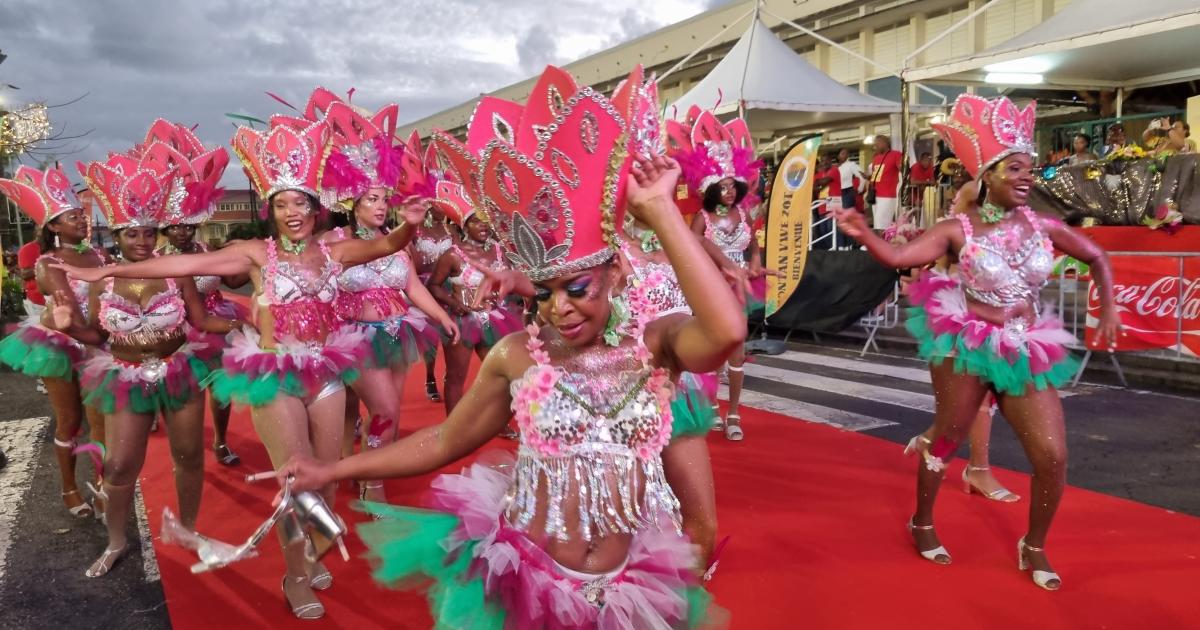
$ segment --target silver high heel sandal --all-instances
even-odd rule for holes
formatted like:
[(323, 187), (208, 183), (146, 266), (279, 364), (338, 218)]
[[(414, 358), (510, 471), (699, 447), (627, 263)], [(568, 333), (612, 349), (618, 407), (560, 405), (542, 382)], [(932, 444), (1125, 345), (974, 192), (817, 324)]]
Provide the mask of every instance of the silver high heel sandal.
[(985, 493), (982, 489), (974, 484), (969, 478), (969, 473), (975, 471), (988, 471), (991, 467), (977, 467), (969, 465), (963, 471), (962, 478), (964, 485), (964, 492), (970, 494), (974, 491), (979, 493), (986, 498), (999, 502), (1010, 503), (1016, 502), (1020, 500), (1020, 496), (1015, 494), (1003, 487), (1001, 487), (989, 493)]
[[(919, 555), (925, 559), (936, 564), (943, 565), (948, 565), (952, 563), (952, 558), (944, 546), (939, 546), (930, 550), (922, 550), (917, 548)], [(911, 518), (907, 525), (908, 531), (911, 537), (914, 530), (923, 531), (930, 531), (934, 529), (934, 525), (914, 525)], [(938, 559), (944, 557), (944, 561)]]
[[(1049, 591), (1056, 591), (1061, 587), (1062, 581), (1059, 575), (1056, 572), (1033, 569), (1031, 575), (1033, 582), (1038, 586)], [(1044, 549), (1030, 546), (1025, 543), (1024, 536), (1019, 541), (1017, 546), (1018, 556), (1018, 566), (1019, 570), (1024, 571), (1031, 569), (1032, 565), (1026, 560), (1025, 551), (1044, 552)]]
[(944, 471), (946, 464), (940, 457), (936, 457), (929, 454), (928, 449), (933, 443), (922, 435), (920, 435), (914, 437), (909, 441), (904, 450), (904, 455), (908, 456), (914, 453), (919, 453), (922, 457), (928, 470), (934, 472), (940, 472)]

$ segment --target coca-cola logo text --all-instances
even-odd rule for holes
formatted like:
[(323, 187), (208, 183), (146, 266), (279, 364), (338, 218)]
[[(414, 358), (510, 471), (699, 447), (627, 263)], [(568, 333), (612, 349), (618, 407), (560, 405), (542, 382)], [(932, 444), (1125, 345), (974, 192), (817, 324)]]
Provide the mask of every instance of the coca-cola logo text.
[[(1174, 276), (1162, 276), (1148, 284), (1114, 284), (1114, 301), (1117, 306), (1122, 306), (1142, 317), (1171, 318), (1178, 316), (1185, 320), (1193, 320), (1200, 319), (1200, 279), (1191, 280)], [(1100, 300), (1098, 288), (1093, 282), (1089, 295), (1089, 310), (1099, 309)], [(1182, 292), (1182, 309), (1180, 307)]]

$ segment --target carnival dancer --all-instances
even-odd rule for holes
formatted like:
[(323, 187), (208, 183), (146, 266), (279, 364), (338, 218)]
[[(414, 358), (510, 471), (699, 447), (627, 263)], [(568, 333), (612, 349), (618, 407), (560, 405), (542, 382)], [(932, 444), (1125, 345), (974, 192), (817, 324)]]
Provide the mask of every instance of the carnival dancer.
[[(747, 314), (761, 307), (765, 286), (761, 281), (767, 272), (761, 265), (758, 243), (754, 236), (750, 212), (759, 200), (753, 189), (757, 184), (762, 162), (754, 158), (753, 142), (743, 119), (736, 119), (723, 126), (711, 112), (692, 107), (684, 122), (667, 121), (669, 152), (681, 165), (690, 201), (699, 204), (698, 218), (690, 223), (695, 234), (714, 243), (732, 263), (744, 269), (756, 288), (746, 299)], [(743, 384), (745, 352), (742, 346), (730, 357), (728, 363), (729, 403), (725, 419), (714, 424), (714, 430), (722, 430), (730, 441), (741, 441), (744, 437), (739, 411), (740, 397)]]
[(908, 525), (920, 556), (945, 565), (952, 560), (934, 532), (933, 511), (946, 463), (965, 439), (986, 395), (991, 391), (1026, 451), (1033, 468), (1028, 531), (1017, 543), (1018, 567), (1031, 570), (1034, 583), (1051, 591), (1062, 585), (1044, 551), (1047, 535), (1065, 486), (1067, 452), (1062, 405), (1056, 388), (1069, 380), (1078, 366), (1064, 345), (1074, 340), (1054, 314), (1039, 306), (1039, 292), (1053, 268), (1055, 248), (1092, 266), (1101, 306), (1098, 340), (1112, 348), (1121, 325), (1113, 305), (1111, 268), (1103, 249), (1058, 219), (1037, 214), (1026, 205), (1034, 180), (1033, 170), (1035, 105), (1019, 109), (1005, 97), (990, 100), (965, 94), (959, 97), (946, 124), (934, 126), (982, 189), (978, 197), (963, 195), (964, 206), (916, 239), (898, 247), (887, 244), (867, 228), (861, 215), (847, 210), (838, 213), (839, 224), (883, 264), (897, 268), (921, 267), (948, 253), (959, 263), (956, 275), (928, 273), (909, 288), (910, 308), (907, 324), (919, 344), (919, 355), (930, 362), (936, 402), (934, 425), (907, 445), (906, 452), (918, 452), (917, 508)]
[[(173, 170), (173, 193), (168, 202), (161, 232), (167, 241), (156, 251), (157, 255), (206, 253), (210, 248), (195, 239), (198, 227), (211, 218), (224, 191), (218, 186), (230, 159), (224, 147), (205, 148), (190, 127), (158, 118), (152, 125), (142, 146), (142, 151), (153, 151), (161, 154), (154, 162)], [(221, 318), (247, 322), (250, 313), (240, 304), (225, 298), (221, 290), (222, 284), (235, 290), (249, 282), (249, 275), (221, 276), (208, 274), (196, 276), (194, 282), (209, 313)], [(210, 392), (208, 396), (214, 429), (214, 440), (211, 446), (216, 460), (224, 466), (240, 464), (240, 457), (228, 447), (227, 434), (231, 406), (219, 402)], [(204, 339), (212, 356), (212, 369), (218, 368), (225, 343), (223, 334), (211, 333)]]
[[(422, 283), (428, 288), (430, 279), (438, 261), (454, 242), (446, 217), (432, 200), (436, 195), (436, 188), (426, 207), (426, 217), (409, 249), (415, 268)], [(414, 129), (405, 146), (402, 176), (415, 182), (423, 182), (424, 187), (435, 186), (441, 177), (431, 142), (423, 148), (419, 134)], [(440, 402), (442, 398), (437, 386), (435, 371), (437, 355), (437, 346), (428, 350), (423, 357), (425, 368), (425, 392), (428, 399), (434, 402)]]
[(507, 264), (499, 242), (493, 239), (492, 230), (477, 213), (463, 186), (448, 181), (438, 183), (438, 195), (433, 204), (461, 230), (462, 239), (452, 245), (440, 258), (429, 280), (429, 290), (453, 315), (460, 337), (458, 343), (447, 337), (447, 343), (442, 344), (447, 367), (442, 392), (447, 413), (451, 412), (462, 397), (472, 355), (485, 359), (490, 349), (505, 336), (523, 328), (522, 310), (507, 299), (490, 299), (477, 306), (472, 305), (475, 294), (485, 277), (480, 268), (503, 269)]
[[(371, 350), (352, 389), (367, 406), (369, 420), (362, 434), (362, 450), (378, 448), (394, 440), (400, 420), (400, 404), (408, 368), (431, 349), (437, 349), (441, 336), (426, 315), (438, 321), (453, 346), (458, 336), (456, 325), (420, 282), (408, 254), (403, 250), (366, 263), (344, 268), (338, 278), (337, 315), (344, 321), (358, 327), (371, 338)], [(346, 220), (349, 230), (338, 228), (325, 235), (335, 241), (350, 238), (368, 240), (386, 237), (389, 208), (407, 200), (423, 203), (435, 193), (424, 181), (420, 156), (416, 156), (417, 168), (405, 164), (405, 145), (391, 145), (398, 108), (394, 103), (386, 106), (369, 119), (339, 99), (322, 105), (334, 148), (328, 160), (322, 183), (325, 195)], [(380, 502), (386, 499), (382, 482), (361, 482), (359, 498)]]
[[(344, 405), (344, 382), (353, 380), (370, 344), (370, 338), (355, 327), (341, 325), (334, 310), (338, 275), (343, 267), (364, 263), (399, 251), (411, 240), (412, 226), (424, 217), (416, 206), (406, 207), (406, 225), (377, 240), (351, 239), (328, 245), (313, 237), (321, 207), (318, 200), (320, 176), (329, 145), (329, 131), (325, 124), (274, 116), (267, 131), (239, 128), (232, 143), (259, 196), (267, 201), (269, 238), (263, 241), (240, 241), (213, 252), (173, 256), (96, 270), (67, 268), (70, 276), (93, 281), (108, 277), (178, 277), (209, 273), (225, 276), (248, 272), (255, 287), (251, 302), (257, 331), (248, 328), (232, 333), (221, 366), (206, 382), (219, 400), (249, 405), (256, 430), (277, 467), (299, 453), (335, 462), (340, 456)], [(332, 586), (332, 575), (318, 562), (310, 561), (310, 544), (296, 519), (285, 519), (278, 528), (287, 568), (282, 588), (293, 614), (302, 619), (320, 618), (325, 612), (313, 590)], [(332, 503), (333, 486), (322, 488), (326, 501)]]
[[(410, 476), (434, 470), (477, 449), (506, 425), (512, 408), (522, 432), (516, 464), (494, 468), (477, 463), (462, 474), (443, 477), (434, 482), (436, 513), (368, 503), (367, 510), (394, 518), (360, 528), (386, 581), (421, 573), (435, 580), (430, 595), (438, 628), (690, 628), (705, 620), (706, 597), (697, 580), (703, 564), (679, 527), (678, 499), (663, 475), (662, 452), (671, 449), (669, 400), (673, 372), (714, 370), (745, 336), (745, 316), (734, 300), (709, 288), (723, 280), (672, 202), (679, 167), (667, 158), (639, 159), (631, 169), (626, 142), (628, 109), (640, 77), (609, 99), (576, 84), (566, 72), (550, 67), (535, 86), (515, 134), (516, 147), (498, 138), (485, 149), (478, 172), (480, 208), (496, 228), (508, 258), (536, 284), (543, 326), (505, 337), (487, 357), (471, 389), (445, 422), (380, 449), (331, 464), (301, 457), (279, 473), (294, 478), (294, 488), (318, 487), (340, 478)], [(623, 278), (615, 257), (615, 230), (626, 207), (658, 233), (695, 315), (646, 321), (640, 333), (609, 346), (604, 335)]]
[[(0, 179), (0, 191), (14, 202), (39, 228), (37, 240), (42, 252), (34, 268), (38, 290), (47, 297), (50, 306), (68, 309), (76, 325), (83, 328), (88, 320), (89, 283), (78, 280), (70, 280), (51, 264), (65, 262), (82, 268), (99, 266), (105, 263), (104, 255), (89, 244), (90, 223), (88, 214), (81, 206), (66, 175), (56, 166), (41, 171), (23, 165), (18, 167), (12, 179)], [(76, 371), (86, 355), (84, 346), (70, 336), (52, 327), (52, 309), (39, 310), (38, 314), (25, 320), (17, 330), (0, 341), (0, 363), (44, 382), (55, 419), (54, 444), (60, 475), (62, 499), (71, 515), (82, 518), (103, 514), (103, 497), (93, 497), (94, 506), (81, 495), (76, 478), (76, 448), (85, 412)], [(104, 434), (103, 416), (90, 408), (85, 409), (93, 443), (103, 444)], [(99, 465), (95, 471), (97, 486), (102, 472)]]
[(87, 577), (103, 577), (128, 550), (126, 527), (137, 479), (144, 462), (148, 436), (156, 416), (163, 415), (168, 432), (182, 526), (193, 530), (198, 515), (203, 485), (203, 399), (198, 382), (207, 375), (210, 349), (205, 340), (188, 340), (187, 323), (209, 333), (229, 333), (240, 321), (209, 314), (191, 276), (153, 279), (133, 271), (121, 274), (120, 282), (108, 270), (158, 265), (154, 249), (168, 199), (179, 197), (171, 170), (149, 165), (163, 154), (156, 150), (141, 154), (111, 154), (107, 160), (79, 166), (87, 183), (106, 215), (123, 262), (119, 265), (81, 270), (63, 265), (74, 277), (79, 270), (90, 274), (89, 325), (81, 328), (67, 305), (55, 304), (53, 316), (56, 327), (89, 344), (108, 343), (104, 349), (96, 349), (80, 373), (85, 402), (106, 416), (103, 493), (107, 501), (106, 515), (109, 542), (104, 552), (86, 571)]

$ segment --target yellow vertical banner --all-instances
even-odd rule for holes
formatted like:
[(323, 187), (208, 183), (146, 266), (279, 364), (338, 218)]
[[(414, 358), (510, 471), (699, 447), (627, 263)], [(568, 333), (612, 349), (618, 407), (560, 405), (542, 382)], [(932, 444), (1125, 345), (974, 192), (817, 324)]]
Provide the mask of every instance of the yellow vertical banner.
[(805, 265), (811, 236), (813, 183), (815, 179), (821, 136), (817, 135), (796, 142), (788, 149), (775, 174), (768, 204), (766, 239), (766, 266), (779, 272), (778, 276), (767, 276), (765, 316), (770, 317), (784, 304), (800, 282)]

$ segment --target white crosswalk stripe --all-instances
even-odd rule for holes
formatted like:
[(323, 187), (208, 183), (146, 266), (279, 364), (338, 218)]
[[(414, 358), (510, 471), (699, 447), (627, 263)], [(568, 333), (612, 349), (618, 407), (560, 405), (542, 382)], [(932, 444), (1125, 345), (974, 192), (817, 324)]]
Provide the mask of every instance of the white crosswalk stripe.
[[(843, 356), (798, 350), (789, 350), (759, 363), (746, 363), (745, 376), (773, 383), (770, 391), (762, 391), (764, 385), (751, 381), (745, 389), (741, 400), (744, 405), (815, 423), (826, 424), (854, 431), (863, 431), (898, 424), (863, 412), (863, 401), (881, 405), (876, 413), (886, 419), (897, 407), (928, 415), (931, 422), (935, 406), (929, 371), (923, 367), (912, 367)], [(805, 390), (821, 392), (820, 403), (805, 400)], [(781, 396), (779, 386), (798, 388), (793, 396), (785, 390)], [(723, 385), (719, 394), (722, 400), (728, 400), (727, 387)], [(1061, 397), (1078, 395), (1078, 391), (1059, 391)], [(847, 409), (839, 408), (838, 399), (847, 400)], [(906, 386), (895, 379), (924, 386)]]

